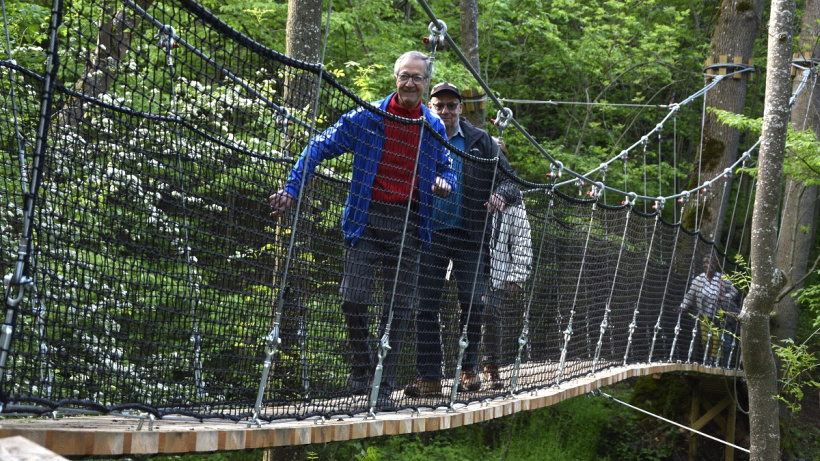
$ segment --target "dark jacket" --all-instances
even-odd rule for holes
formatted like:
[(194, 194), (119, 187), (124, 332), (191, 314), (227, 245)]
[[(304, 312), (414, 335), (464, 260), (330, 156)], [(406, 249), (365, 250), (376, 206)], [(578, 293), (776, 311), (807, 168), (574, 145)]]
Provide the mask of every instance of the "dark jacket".
[(480, 241), (482, 229), (489, 229), (492, 218), (487, 216), (488, 211), (485, 205), (495, 191), (504, 197), (505, 203), (513, 203), (520, 195), (520, 190), (503, 171), (512, 171), (510, 164), (497, 145), (486, 131), (478, 129), (468, 122), (466, 118), (460, 117), (460, 124), (465, 140), (465, 152), (472, 156), (485, 159), (492, 159), (499, 155), (499, 171), (495, 173), (495, 181), (493, 185), (496, 162), (479, 162), (467, 160), (463, 165), (462, 175), (457, 179), (463, 189), (463, 226), (473, 241)]

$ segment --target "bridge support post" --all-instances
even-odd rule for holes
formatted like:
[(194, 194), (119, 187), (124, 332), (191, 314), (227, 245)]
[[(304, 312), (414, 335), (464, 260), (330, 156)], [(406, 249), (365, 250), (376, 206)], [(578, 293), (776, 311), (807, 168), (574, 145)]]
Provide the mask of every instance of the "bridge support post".
[[(691, 429), (701, 431), (709, 422), (713, 422), (723, 431), (725, 436), (724, 440), (729, 444), (734, 444), (735, 438), (736, 416), (735, 394), (730, 390), (718, 403), (713, 405), (707, 396), (713, 389), (705, 389), (702, 380), (698, 380), (696, 385), (692, 388), (691, 411)], [(693, 461), (697, 458), (697, 446), (698, 438), (697, 434), (690, 434), (688, 460)], [(734, 448), (730, 445), (725, 445), (725, 461), (734, 461)], [(727, 412), (726, 419), (721, 415), (725, 409)], [(700, 415), (702, 409), (705, 413)]]

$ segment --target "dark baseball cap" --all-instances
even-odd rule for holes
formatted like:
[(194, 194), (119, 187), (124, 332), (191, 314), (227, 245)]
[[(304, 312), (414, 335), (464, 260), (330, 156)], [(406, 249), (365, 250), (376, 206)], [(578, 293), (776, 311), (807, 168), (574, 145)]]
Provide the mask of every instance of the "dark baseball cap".
[(458, 97), (459, 101), (464, 101), (458, 87), (447, 82), (441, 82), (433, 87), (430, 96), (432, 97), (437, 95), (443, 92), (452, 92)]

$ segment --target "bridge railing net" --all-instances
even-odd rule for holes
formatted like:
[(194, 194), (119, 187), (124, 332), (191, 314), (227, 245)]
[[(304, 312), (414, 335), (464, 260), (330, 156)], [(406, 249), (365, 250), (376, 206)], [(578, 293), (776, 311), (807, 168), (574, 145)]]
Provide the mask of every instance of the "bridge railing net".
[[(315, 65), (299, 62), (265, 48), (228, 28), (192, 1), (162, 3), (145, 0), (137, 3), (73, 2), (62, 4), (54, 104), (46, 115), (48, 135), (39, 158), (36, 142), (46, 78), (41, 68), (3, 61), (3, 103), (16, 116), (3, 119), (2, 184), (5, 199), (0, 217), (3, 275), (23, 269), (28, 284), (11, 277), (5, 300), (6, 323), (12, 331), (2, 377), (3, 412), (46, 412), (61, 407), (105, 412), (133, 410), (153, 413), (241, 419), (255, 416), (267, 420), (364, 412), (371, 406), (367, 395), (349, 386), (348, 376), (356, 365), (339, 289), (350, 241), (342, 230), (349, 190), (359, 181), (354, 144), (382, 144), (385, 125), (397, 131), (399, 140), (423, 137), (432, 151), (450, 151), (464, 165), (489, 165), (452, 147), (429, 125), (392, 117), (353, 95)], [(714, 250), (695, 235), (627, 207), (607, 207), (522, 183), (489, 161), (493, 188), (505, 182), (530, 191), (523, 198), (533, 255), (519, 290), (504, 297), (495, 320), (501, 324), (499, 365), (503, 387), (456, 394), (459, 401), (472, 401), (517, 390), (535, 389), (623, 363), (703, 359), (692, 316), (681, 315), (679, 337), (677, 310), (693, 272), (690, 263)], [(469, 312), (471, 323), (480, 325), (488, 289), (480, 283), (459, 306), (456, 280), (445, 280), (440, 314), (442, 394), (420, 398), (406, 397), (400, 390), (417, 377), (413, 311), (428, 301), (413, 289), (411, 312), (392, 299), (393, 285), (412, 284), (412, 278), (396, 280), (376, 266), (371, 299), (364, 316), (368, 346), (374, 354), (390, 311), (395, 369), (386, 368), (391, 400), (379, 400), (380, 409), (446, 405), (459, 361), (460, 318)], [(306, 148), (326, 157), (300, 189), (297, 203), (280, 219), (269, 217), (268, 195), (286, 185), (297, 158)], [(415, 258), (417, 207), (410, 206), (403, 258)], [(481, 241), (481, 261), (490, 261), (492, 217), (484, 213), (468, 218), (489, 229)], [(29, 63), (44, 63), (46, 51), (19, 50)], [(456, 180), (455, 197), (480, 178), (463, 175)], [(279, 334), (268, 375), (263, 374), (274, 330)], [(365, 115), (342, 126), (333, 124), (351, 110)], [(348, 136), (313, 137), (332, 126)], [(440, 166), (419, 162), (419, 179)], [(487, 352), (487, 342), (479, 350), (479, 375)], [(20, 242), (30, 241), (29, 252), (20, 257)], [(481, 276), (490, 284), (493, 277), (480, 266)], [(404, 151), (416, 151), (418, 144), (406, 143)], [(525, 331), (525, 347), (517, 347)]]

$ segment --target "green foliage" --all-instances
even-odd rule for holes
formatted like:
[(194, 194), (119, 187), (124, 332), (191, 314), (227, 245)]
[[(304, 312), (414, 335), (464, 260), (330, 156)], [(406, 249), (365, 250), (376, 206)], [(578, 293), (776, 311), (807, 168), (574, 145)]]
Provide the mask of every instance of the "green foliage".
[[(660, 446), (648, 443), (645, 436), (648, 427), (635, 412), (624, 412), (622, 407), (610, 400), (602, 398), (575, 398), (550, 407), (482, 423), (439, 432), (377, 438), (339, 444), (329, 451), (332, 455), (320, 459), (395, 460), (452, 460), (475, 459), (498, 460), (510, 459), (526, 461), (547, 459), (560, 461), (633, 459), (638, 460), (650, 460), (669, 459), (674, 449), (674, 442), (682, 436), (675, 430), (651, 430), (655, 439), (665, 441)], [(621, 399), (629, 397), (625, 386), (616, 386), (605, 391)]]
[[(796, 181), (802, 182), (806, 187), (820, 185), (820, 143), (815, 132), (810, 129), (803, 129), (799, 130), (790, 124), (788, 129), (786, 145), (786, 158), (784, 164), (784, 173)], [(709, 108), (710, 112), (715, 113), (720, 121), (730, 126), (743, 130), (747, 130), (759, 136), (762, 131), (762, 118), (753, 119), (743, 115), (715, 109)], [(756, 167), (745, 170), (752, 175), (756, 174)]]
[(815, 354), (811, 352), (807, 344), (795, 345), (793, 339), (784, 339), (781, 344), (773, 344), (773, 349), (781, 364), (781, 371), (780, 376), (781, 390), (777, 398), (786, 404), (789, 409), (795, 413), (802, 409), (801, 402), (804, 396), (804, 388), (820, 388), (820, 382), (814, 379), (812, 372), (820, 366), (820, 361)]
[[(798, 302), (802, 305), (806, 306), (808, 310), (814, 313), (814, 318), (813, 327), (820, 328), (820, 284), (815, 283), (811, 284), (807, 284), (801, 289), (796, 291), (793, 295), (798, 297)], [(820, 276), (820, 270), (815, 272), (815, 276)]]
[(344, 64), (347, 69), (351, 70), (353, 74), (352, 78), (354, 86), (353, 91), (366, 101), (375, 101), (385, 96), (384, 86), (387, 86), (386, 82), (392, 82), (392, 79), (388, 78), (390, 74), (384, 71), (386, 66), (379, 64), (371, 64), (363, 67), (359, 62), (349, 61)]
[(737, 269), (730, 273), (724, 275), (725, 278), (731, 282), (734, 287), (744, 293), (748, 293), (752, 278), (751, 269), (743, 256), (737, 253), (734, 258), (737, 265)]

